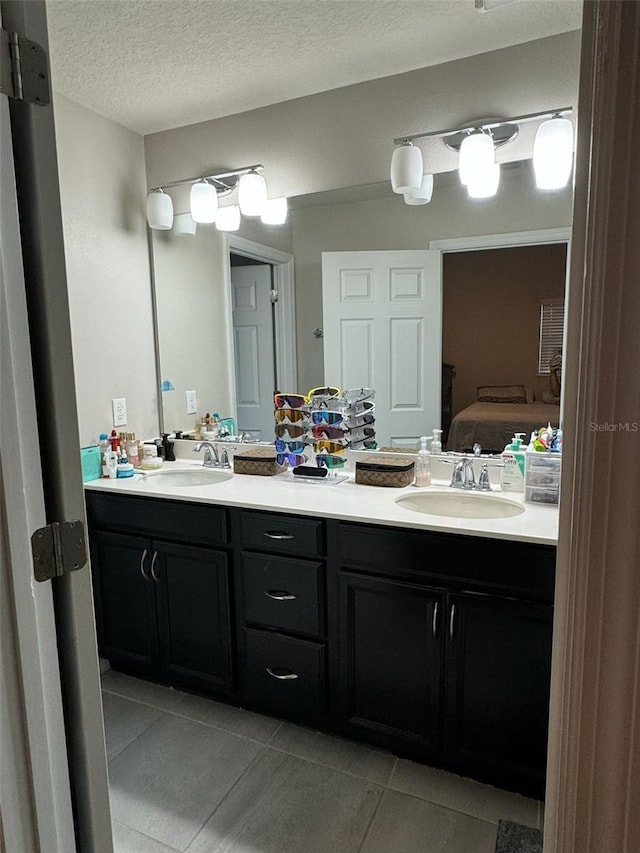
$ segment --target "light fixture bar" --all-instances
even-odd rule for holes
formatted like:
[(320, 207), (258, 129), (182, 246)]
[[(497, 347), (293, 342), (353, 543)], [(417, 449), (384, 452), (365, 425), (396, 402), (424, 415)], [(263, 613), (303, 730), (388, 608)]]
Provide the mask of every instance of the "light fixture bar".
[(447, 137), (466, 132), (470, 132), (480, 130), (490, 130), (501, 126), (507, 123), (520, 123), (533, 120), (551, 118), (558, 116), (563, 116), (573, 112), (573, 107), (570, 106), (562, 108), (540, 112), (526, 114), (507, 118), (488, 123), (482, 123), (465, 127), (426, 132), (402, 136), (393, 140), (395, 145), (402, 145), (420, 139), (439, 137)]
[[(209, 175), (202, 175), (161, 184), (150, 188), (150, 192), (171, 188), (187, 184), (191, 184), (205, 180), (208, 181), (214, 181), (222, 184), (225, 178), (238, 177), (251, 172), (258, 172), (264, 170), (263, 164), (256, 164), (231, 171)], [(232, 187), (227, 188), (232, 190)]]

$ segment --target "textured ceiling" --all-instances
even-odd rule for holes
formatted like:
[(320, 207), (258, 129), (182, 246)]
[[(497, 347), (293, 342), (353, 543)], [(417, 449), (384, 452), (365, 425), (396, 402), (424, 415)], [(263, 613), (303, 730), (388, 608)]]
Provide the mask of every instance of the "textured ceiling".
[(582, 0), (519, 0), (482, 15), (474, 10), (474, 0), (47, 0), (54, 90), (95, 111), (143, 134), (208, 120), (327, 90), (428, 66), (580, 28)]

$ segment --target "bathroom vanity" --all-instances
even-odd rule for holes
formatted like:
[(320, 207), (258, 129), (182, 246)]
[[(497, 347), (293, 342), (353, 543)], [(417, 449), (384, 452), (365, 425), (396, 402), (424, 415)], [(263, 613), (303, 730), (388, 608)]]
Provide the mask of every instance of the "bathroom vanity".
[(216, 485), (160, 489), (152, 480), (93, 481), (86, 492), (100, 653), (115, 669), (372, 743), (414, 759), (540, 798), (543, 792), (547, 735), (557, 510), (533, 506), (516, 518), (475, 520), (432, 517), (409, 512), (394, 501), (408, 489), (379, 489), (347, 483), (334, 487), (279, 482), (278, 478), (236, 477)]

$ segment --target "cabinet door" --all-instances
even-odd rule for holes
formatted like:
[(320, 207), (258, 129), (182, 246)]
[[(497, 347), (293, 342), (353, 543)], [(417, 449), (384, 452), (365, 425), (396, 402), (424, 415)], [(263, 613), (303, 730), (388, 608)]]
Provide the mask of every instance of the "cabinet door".
[(543, 793), (546, 758), (552, 636), (552, 607), (491, 596), (460, 594), (450, 596), (447, 613), (447, 645), (445, 719), (446, 761), (460, 772), (538, 797)]
[(161, 647), (161, 674), (163, 679), (171, 683), (183, 683), (192, 687), (215, 692), (230, 692), (232, 688), (231, 647), (227, 558), (224, 553), (213, 550), (154, 541), (154, 552), (157, 556), (153, 562), (152, 573), (159, 595), (159, 628)]
[(391, 748), (408, 746), (420, 757), (433, 757), (438, 750), (441, 700), (442, 593), (402, 582), (371, 578), (342, 571), (339, 576), (340, 664), (342, 720), (348, 731), (362, 733)]
[(92, 534), (92, 565), (96, 593), (101, 652), (115, 666), (140, 674), (153, 674), (157, 672), (158, 656), (157, 624), (155, 602), (155, 591), (150, 572), (152, 553), (151, 541), (142, 538), (99, 531)]

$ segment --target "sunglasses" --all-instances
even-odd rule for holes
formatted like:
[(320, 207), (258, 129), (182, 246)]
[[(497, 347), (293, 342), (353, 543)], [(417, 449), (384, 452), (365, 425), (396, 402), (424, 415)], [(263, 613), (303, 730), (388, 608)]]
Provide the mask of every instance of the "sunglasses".
[(308, 417), (308, 413), (302, 409), (280, 408), (282, 409), (275, 409), (274, 416), (277, 423), (281, 423), (287, 421), (291, 423), (298, 423), (304, 420)]
[(339, 397), (341, 393), (340, 389), (334, 386), (324, 386), (312, 389), (308, 392), (307, 397), (313, 402), (315, 398), (327, 398)]
[(346, 418), (345, 422), (349, 428), (357, 428), (367, 424), (371, 424), (375, 422), (375, 415), (373, 411), (369, 411), (361, 414), (352, 415)]
[(377, 448), (377, 443), (375, 438), (369, 438), (367, 439), (357, 440), (352, 442), (352, 448), (357, 449), (361, 447), (368, 449), (373, 449)]
[(322, 410), (316, 410), (311, 413), (312, 422), (317, 425), (326, 424), (337, 426), (343, 422), (343, 416), (341, 412)]
[(325, 451), (329, 453), (344, 453), (345, 449), (348, 445), (348, 442), (341, 443), (333, 440), (319, 440), (314, 443), (314, 450), (318, 453)]
[(298, 453), (290, 452), (283, 452), (281, 453), (277, 453), (276, 459), (278, 465), (284, 465), (288, 462), (291, 466), (296, 467), (304, 464), (308, 461), (306, 456)]
[(286, 407), (294, 409), (299, 409), (304, 406), (309, 404), (309, 398), (305, 395), (294, 393), (278, 393), (280, 392), (274, 394), (274, 400), (275, 406), (279, 409)]
[(375, 428), (370, 426), (362, 426), (353, 428), (350, 432), (350, 437), (352, 441), (358, 441), (366, 437), (371, 437), (375, 436)]
[(316, 458), (317, 467), (326, 467), (329, 469), (340, 468), (346, 465), (346, 458), (340, 456), (332, 455), (325, 453), (319, 453)]
[(285, 441), (280, 439), (275, 441), (276, 451), (281, 453), (283, 452), (290, 451), (296, 453), (300, 453), (304, 451), (307, 445), (301, 441)]
[(320, 439), (326, 438), (331, 439), (343, 439), (345, 436), (345, 432), (343, 428), (321, 424), (313, 426), (312, 430), (313, 438)]
[(304, 426), (286, 423), (275, 424), (275, 433), (280, 439), (286, 436), (290, 439), (299, 438), (306, 434), (306, 429)]

